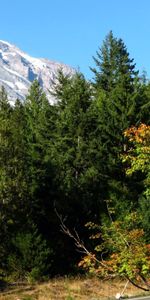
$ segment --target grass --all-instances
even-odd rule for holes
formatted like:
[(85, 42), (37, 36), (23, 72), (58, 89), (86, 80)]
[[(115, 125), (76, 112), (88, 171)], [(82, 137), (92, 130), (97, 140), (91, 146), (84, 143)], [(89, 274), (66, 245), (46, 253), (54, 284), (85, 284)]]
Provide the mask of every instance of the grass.
[[(110, 300), (115, 298), (116, 293), (121, 293), (124, 288), (125, 282), (120, 280), (106, 281), (102, 281), (95, 278), (90, 278), (92, 279), (86, 278), (60, 278), (54, 279), (46, 283), (37, 284), (33, 285), (15, 286), (4, 291), (0, 293), (0, 300)], [(127, 288), (124, 294), (129, 297), (131, 296), (140, 295), (141, 291), (129, 284), (128, 284)]]

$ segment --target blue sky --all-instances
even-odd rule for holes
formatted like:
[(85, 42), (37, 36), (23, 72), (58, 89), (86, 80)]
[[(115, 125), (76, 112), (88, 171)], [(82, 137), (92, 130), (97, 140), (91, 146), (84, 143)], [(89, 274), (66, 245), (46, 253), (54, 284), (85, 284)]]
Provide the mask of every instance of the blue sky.
[(62, 62), (79, 69), (84, 73), (87, 78), (91, 78), (92, 74), (88, 68), (93, 65), (92, 55), (95, 55), (96, 51), (110, 30), (114, 31), (114, 35), (123, 39), (128, 49), (131, 58), (134, 58), (138, 69), (147, 71), (150, 78), (150, 0), (41, 0), (6, 0), (1, 2), (0, 7), (1, 12), (0, 21), (0, 39), (13, 43), (20, 48), (29, 54), (36, 57), (42, 57), (57, 61)]

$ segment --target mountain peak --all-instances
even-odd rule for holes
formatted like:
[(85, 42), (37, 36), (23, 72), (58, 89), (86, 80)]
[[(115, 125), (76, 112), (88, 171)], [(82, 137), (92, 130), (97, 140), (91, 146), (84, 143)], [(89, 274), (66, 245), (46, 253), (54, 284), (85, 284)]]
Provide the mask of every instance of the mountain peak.
[(50, 94), (49, 92), (52, 88), (52, 83), (55, 79), (57, 75), (58, 70), (61, 69), (65, 74), (69, 74), (71, 75), (75, 73), (74, 69), (64, 64), (46, 59), (42, 58), (36, 58), (32, 57), (18, 48), (14, 45), (6, 41), (0, 40), (0, 85), (5, 87), (6, 91), (7, 91), (9, 100), (13, 103), (18, 98), (23, 100), (27, 94), (30, 86), (32, 82), (36, 79), (38, 80), (41, 86), (47, 95), (48, 99), (52, 104), (54, 102), (54, 98)]

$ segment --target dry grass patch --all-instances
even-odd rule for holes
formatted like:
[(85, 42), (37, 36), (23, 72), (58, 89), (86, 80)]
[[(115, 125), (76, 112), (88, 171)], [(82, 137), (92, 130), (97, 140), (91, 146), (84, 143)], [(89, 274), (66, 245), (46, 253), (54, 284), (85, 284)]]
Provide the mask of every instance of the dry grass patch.
[[(125, 282), (121, 280), (105, 281), (99, 280), (95, 278), (88, 279), (82, 278), (60, 278), (56, 279), (48, 281), (50, 282), (29, 286), (16, 287), (8, 290), (0, 294), (0, 300), (76, 300), (104, 300), (113, 299), (118, 291), (119, 293), (124, 289)], [(124, 295), (128, 295), (126, 296), (140, 295), (141, 291), (129, 284), (128, 285)]]

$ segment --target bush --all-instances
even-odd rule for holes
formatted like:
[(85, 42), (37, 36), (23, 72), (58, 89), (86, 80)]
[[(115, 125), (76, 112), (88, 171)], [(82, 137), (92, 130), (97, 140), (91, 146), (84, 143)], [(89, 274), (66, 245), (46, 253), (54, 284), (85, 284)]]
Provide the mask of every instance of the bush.
[(13, 247), (13, 251), (12, 252), (8, 257), (8, 269), (10, 270), (11, 276), (15, 279), (19, 279), (23, 280), (26, 279), (31, 282), (35, 281), (40, 280), (47, 275), (50, 268), (52, 262), (52, 258), (53, 254), (52, 250), (48, 248), (46, 241), (42, 239), (42, 236), (38, 233), (37, 229), (33, 228), (35, 229), (31, 232), (23, 233), (18, 233), (16, 237), (12, 240)]

